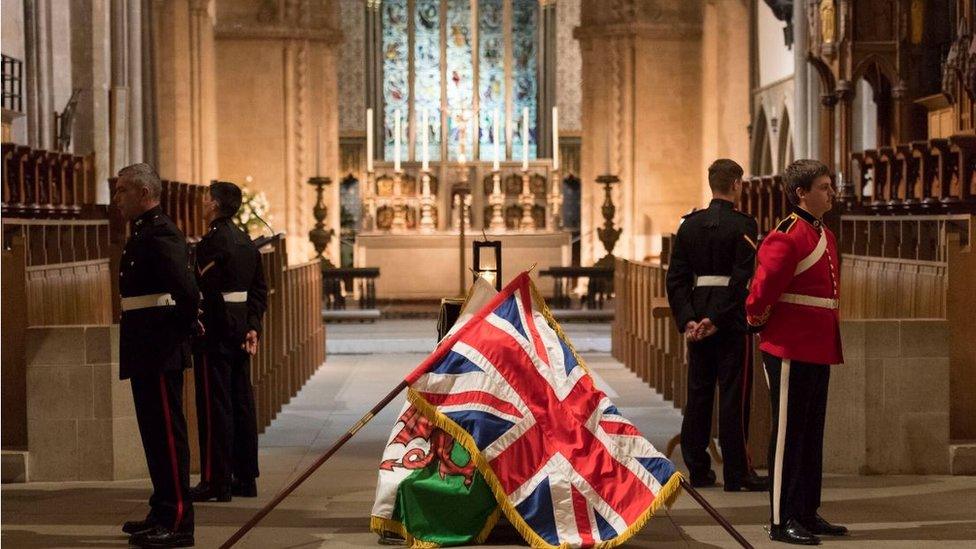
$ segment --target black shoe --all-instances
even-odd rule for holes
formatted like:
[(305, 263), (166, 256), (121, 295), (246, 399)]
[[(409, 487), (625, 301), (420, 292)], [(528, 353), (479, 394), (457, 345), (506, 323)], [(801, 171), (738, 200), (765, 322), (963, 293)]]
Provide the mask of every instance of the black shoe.
[(751, 475), (741, 480), (731, 481), (726, 481), (723, 489), (727, 492), (735, 492), (739, 491), (756, 492), (761, 492), (768, 491), (769, 487), (769, 482), (768, 477), (760, 477), (755, 475)]
[(843, 536), (848, 533), (848, 528), (841, 525), (835, 525), (830, 523), (818, 515), (815, 515), (813, 519), (803, 520), (802, 523), (807, 530), (816, 535)]
[(167, 528), (161, 527), (156, 527), (152, 529), (132, 536), (129, 541), (130, 545), (146, 548), (191, 547), (195, 544), (193, 533), (189, 532), (175, 532)]
[(713, 471), (709, 470), (706, 475), (702, 476), (695, 475), (691, 475), (691, 486), (697, 488), (701, 488), (715, 486), (716, 482), (716, 476)]
[(232, 500), (232, 492), (229, 486), (219, 486), (202, 480), (198, 485), (189, 489), (189, 494), (193, 502), (204, 502), (214, 500), (221, 502), (228, 502)]
[(128, 521), (123, 524), (122, 531), (127, 534), (132, 535), (138, 534), (156, 528), (156, 523), (151, 517), (147, 517), (145, 520), (137, 521)]
[(795, 519), (789, 519), (785, 524), (779, 525), (771, 525), (769, 533), (770, 540), (800, 545), (819, 545), (821, 542), (819, 538), (812, 534), (807, 530)]
[(257, 497), (257, 491), (255, 479), (234, 479), (231, 489), (233, 496), (246, 497)]

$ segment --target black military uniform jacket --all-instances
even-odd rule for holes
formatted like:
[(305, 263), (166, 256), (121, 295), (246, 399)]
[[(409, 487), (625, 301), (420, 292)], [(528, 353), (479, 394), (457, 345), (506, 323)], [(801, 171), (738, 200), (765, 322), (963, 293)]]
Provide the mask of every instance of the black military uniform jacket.
[(163, 371), (186, 368), (190, 365), (190, 337), (196, 321), (199, 294), (190, 263), (185, 236), (158, 206), (141, 215), (131, 223), (131, 235), (123, 250), (120, 263), (119, 284), (122, 306), (120, 326), (120, 379), (126, 379), (134, 376), (157, 375)]
[(260, 252), (246, 233), (236, 226), (230, 217), (222, 217), (213, 221), (209, 231), (196, 246), (197, 275), (203, 298), (203, 322), (206, 332), (205, 340), (208, 349), (227, 352), (239, 350), (249, 329), (261, 333), (263, 315), (267, 307), (267, 288), (261, 263)]
[(667, 274), (667, 295), (678, 329), (683, 332), (687, 322), (708, 317), (720, 331), (746, 333), (748, 329), (745, 319), (744, 303), (748, 293), (748, 283), (754, 272), (758, 226), (754, 218), (735, 209), (733, 202), (714, 198), (707, 209), (699, 210), (684, 216), (675, 239)]

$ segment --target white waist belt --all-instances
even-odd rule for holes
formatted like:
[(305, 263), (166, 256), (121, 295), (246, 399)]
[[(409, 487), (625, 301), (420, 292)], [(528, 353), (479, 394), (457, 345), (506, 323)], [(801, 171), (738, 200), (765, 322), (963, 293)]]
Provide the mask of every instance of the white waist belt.
[(695, 276), (695, 287), (724, 287), (729, 285), (731, 277), (727, 276), (715, 276), (710, 275), (706, 276)]
[(833, 310), (839, 308), (839, 300), (830, 298), (825, 298), (799, 294), (783, 293), (779, 301), (793, 304), (824, 308)]
[(222, 293), (223, 298), (225, 303), (245, 303), (247, 300), (247, 291), (239, 291), (235, 292), (226, 292)]
[(148, 308), (174, 306), (176, 304), (170, 293), (163, 293), (161, 294), (149, 294), (140, 296), (126, 297), (121, 298), (121, 305), (122, 311), (129, 311)]

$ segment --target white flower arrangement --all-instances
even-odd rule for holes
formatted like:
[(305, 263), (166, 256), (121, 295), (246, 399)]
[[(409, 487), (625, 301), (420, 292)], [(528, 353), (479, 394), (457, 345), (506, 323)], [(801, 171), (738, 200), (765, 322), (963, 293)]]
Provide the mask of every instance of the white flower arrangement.
[(242, 202), (241, 206), (234, 218), (235, 222), (246, 231), (252, 235), (261, 233), (265, 228), (264, 223), (260, 220), (263, 219), (270, 224), (272, 219), (270, 212), (270, 204), (264, 192), (262, 191), (253, 192), (246, 185), (241, 187), (242, 195)]

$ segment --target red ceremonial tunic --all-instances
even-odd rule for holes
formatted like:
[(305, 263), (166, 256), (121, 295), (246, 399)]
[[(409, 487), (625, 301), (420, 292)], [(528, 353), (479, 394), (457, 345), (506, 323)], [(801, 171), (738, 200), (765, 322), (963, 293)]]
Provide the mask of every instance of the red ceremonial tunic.
[(832, 232), (808, 212), (798, 209), (766, 236), (758, 250), (758, 263), (746, 303), (747, 322), (752, 326), (765, 326), (760, 333), (760, 350), (782, 358), (818, 364), (838, 364), (843, 362), (839, 325), (839, 264), (836, 241)]

